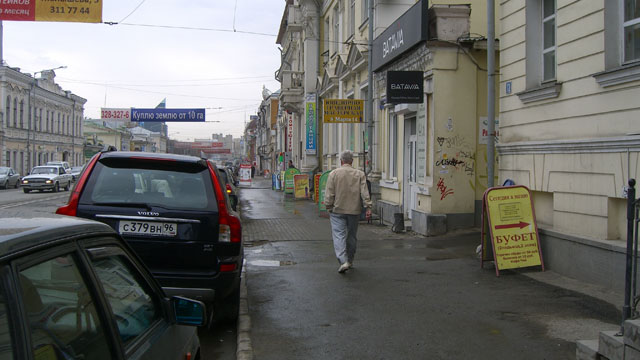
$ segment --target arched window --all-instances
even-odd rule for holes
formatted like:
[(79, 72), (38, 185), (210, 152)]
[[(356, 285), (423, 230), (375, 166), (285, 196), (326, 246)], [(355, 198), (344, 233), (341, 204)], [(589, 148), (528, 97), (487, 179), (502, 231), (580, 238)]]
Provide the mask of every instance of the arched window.
[(18, 119), (17, 112), (17, 100), (18, 99), (14, 98), (13, 105), (13, 121), (12, 126), (16, 127), (17, 125), (17, 117)]
[(22, 100), (20, 101), (19, 118), (19, 126), (20, 128), (24, 128), (24, 100)]

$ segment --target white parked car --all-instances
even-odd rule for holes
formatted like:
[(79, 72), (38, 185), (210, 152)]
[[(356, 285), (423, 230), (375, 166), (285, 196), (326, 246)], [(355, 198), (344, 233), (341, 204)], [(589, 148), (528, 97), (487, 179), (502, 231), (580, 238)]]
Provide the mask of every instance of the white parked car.
[(66, 172), (63, 167), (55, 165), (46, 165), (42, 166), (37, 166), (33, 168), (29, 175), (23, 177), (21, 182), (24, 193), (28, 193), (32, 190), (51, 190), (54, 192), (58, 192), (62, 187), (66, 192), (70, 189), (72, 181), (72, 175)]

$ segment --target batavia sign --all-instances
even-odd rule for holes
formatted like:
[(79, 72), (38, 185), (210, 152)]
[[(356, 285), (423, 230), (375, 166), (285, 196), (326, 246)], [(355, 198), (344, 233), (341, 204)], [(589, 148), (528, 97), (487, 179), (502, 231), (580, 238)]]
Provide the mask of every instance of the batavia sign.
[(387, 102), (392, 104), (411, 103), (423, 103), (424, 97), (423, 87), (424, 89), (423, 71), (387, 71)]

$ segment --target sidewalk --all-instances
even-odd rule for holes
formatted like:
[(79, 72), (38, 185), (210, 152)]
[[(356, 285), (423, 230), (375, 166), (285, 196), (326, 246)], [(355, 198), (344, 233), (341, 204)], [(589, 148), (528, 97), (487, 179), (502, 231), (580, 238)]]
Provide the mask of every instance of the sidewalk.
[[(347, 279), (357, 279), (362, 285), (368, 284), (352, 296), (375, 296), (374, 283), (369, 283), (367, 278), (356, 278), (362, 274), (376, 276), (389, 287), (399, 287), (398, 279), (392, 276), (389, 283), (384, 277), (390, 274), (386, 267), (401, 264), (403, 270), (416, 267), (417, 271), (408, 272), (406, 281), (414, 292), (410, 278), (425, 271), (439, 277), (430, 280), (427, 294), (431, 293), (440, 280), (444, 280), (440, 293), (443, 298), (455, 285), (450, 284), (468, 278), (473, 284), (486, 283), (496, 291), (506, 291), (515, 295), (533, 288), (548, 292), (559, 298), (552, 301), (559, 314), (565, 313), (571, 318), (570, 313), (581, 309), (561, 310), (565, 303), (560, 303), (563, 298), (575, 298), (573, 307), (595, 308), (603, 314), (600, 320), (595, 319), (576, 325), (577, 321), (553, 319), (547, 314), (532, 313), (525, 316), (544, 322), (550, 332), (560, 332), (557, 336), (569, 342), (584, 338), (595, 338), (586, 327), (592, 327), (593, 334), (610, 327), (618, 321), (623, 298), (620, 294), (558, 275), (551, 270), (544, 271), (525, 269), (505, 272), (497, 279), (489, 265), (480, 270), (480, 261), (473, 261), (480, 236), (478, 229), (459, 231), (439, 237), (428, 238), (412, 233), (392, 233), (389, 225), (383, 227), (376, 221), (370, 224), (361, 221), (358, 235), (359, 241), (356, 268), (350, 278), (335, 275), (338, 263), (332, 255), (331, 234), (329, 220), (318, 216), (316, 204), (309, 200), (295, 200), (281, 192), (271, 190), (270, 180), (255, 177), (250, 188), (244, 188), (240, 191), (246, 256), (241, 297), (241, 314), (238, 326), (238, 359), (252, 359), (254, 355), (251, 314), (259, 315), (258, 321), (261, 326), (270, 326), (274, 321), (273, 317), (287, 317), (287, 313), (273, 314), (264, 312), (285, 310), (298, 314), (299, 321), (315, 322), (316, 318), (306, 316), (306, 309), (299, 310), (291, 307), (317, 301), (304, 293), (314, 292), (323, 287), (331, 291)], [(291, 303), (289, 298), (287, 307), (262, 305), (249, 300), (277, 302), (280, 296), (271, 289), (283, 281), (291, 282), (284, 286), (288, 294), (296, 293), (300, 301)], [(528, 285), (524, 288), (517, 287), (513, 290), (499, 288), (518, 280), (511, 275), (523, 275), (541, 285)], [(277, 341), (267, 333), (256, 329), (261, 347), (271, 349), (270, 342)], [(433, 302), (428, 295), (419, 303), (404, 297), (408, 308), (426, 306), (426, 302)], [(332, 317), (331, 309), (326, 310), (321, 303), (314, 310), (325, 309), (320, 319)], [(450, 262), (454, 269), (469, 268), (453, 278), (455, 270), (443, 270)], [(263, 284), (274, 280), (274, 276), (280, 280), (270, 288)], [(247, 282), (256, 295), (247, 293)], [(432, 307), (444, 307), (443, 303), (432, 303)], [(586, 316), (581, 313), (572, 316), (581, 318)], [(495, 354), (500, 358), (500, 351), (495, 349)], [(276, 327), (272, 332), (283, 331)], [(367, 350), (361, 349), (358, 356)], [(306, 339), (304, 343), (314, 343)], [(253, 282), (254, 277), (260, 281)]]

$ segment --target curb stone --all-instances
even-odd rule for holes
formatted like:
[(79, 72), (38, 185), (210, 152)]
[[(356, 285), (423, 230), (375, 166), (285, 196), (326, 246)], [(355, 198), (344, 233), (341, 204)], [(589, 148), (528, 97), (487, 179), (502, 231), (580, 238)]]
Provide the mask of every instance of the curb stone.
[(240, 295), (240, 299), (239, 314), (237, 326), (237, 345), (236, 356), (237, 360), (253, 360), (253, 350), (250, 335), (251, 321), (248, 309), (246, 279), (247, 275), (246, 268), (246, 264), (244, 264), (242, 272)]

